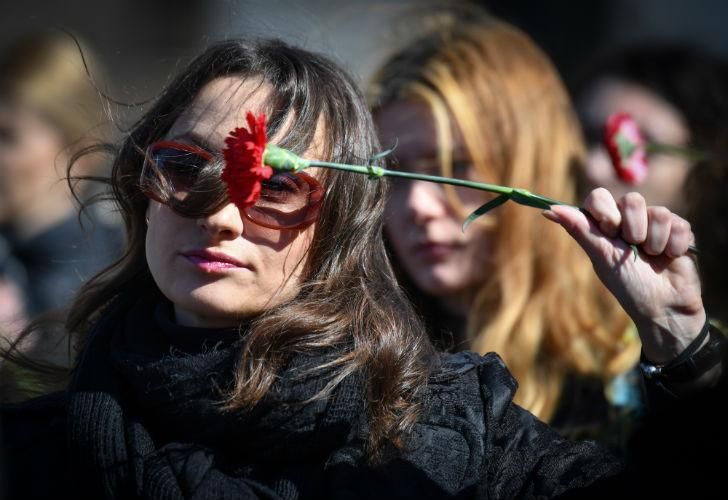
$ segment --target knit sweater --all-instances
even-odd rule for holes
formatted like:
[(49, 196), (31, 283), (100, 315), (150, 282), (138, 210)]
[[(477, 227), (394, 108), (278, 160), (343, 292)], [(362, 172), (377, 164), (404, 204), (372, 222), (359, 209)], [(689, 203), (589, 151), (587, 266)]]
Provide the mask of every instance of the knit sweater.
[(184, 328), (170, 322), (168, 307), (138, 303), (132, 310), (110, 311), (92, 332), (68, 391), (2, 409), (9, 498), (95, 498), (214, 499), (239, 498), (303, 499), (308, 498), (546, 498), (589, 485), (593, 480), (615, 474), (621, 467), (609, 453), (592, 442), (568, 442), (511, 401), (517, 385), (497, 355), (480, 356), (470, 353), (444, 354), (421, 396), (424, 411), (402, 449), (391, 448), (382, 463), (369, 464), (364, 450), (369, 425), (366, 417), (364, 379), (359, 373), (346, 378), (328, 398), (309, 401), (330, 379), (330, 374), (301, 375), (328, 360), (326, 353), (293, 356), (266, 397), (250, 412), (222, 412), (219, 407), (220, 393), (229, 386), (239, 345), (240, 332)]

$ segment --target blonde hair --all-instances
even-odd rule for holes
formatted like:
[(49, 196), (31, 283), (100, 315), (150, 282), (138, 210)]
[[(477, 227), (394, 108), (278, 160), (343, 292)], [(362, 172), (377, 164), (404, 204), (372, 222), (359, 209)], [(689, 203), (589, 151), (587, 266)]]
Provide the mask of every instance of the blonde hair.
[(81, 48), (81, 43), (74, 35), (55, 30), (32, 33), (21, 39), (4, 51), (0, 59), (0, 93), (1, 97), (30, 107), (59, 129), (68, 145), (77, 144), (76, 150), (89, 143), (83, 139), (103, 140), (108, 134), (108, 113), (104, 106), (109, 103), (99, 92), (97, 80), (101, 78), (101, 70), (92, 53), (87, 47)]
[[(420, 99), (428, 103), (438, 128), (443, 175), (451, 174), (451, 130), (459, 129), (475, 169), (484, 181), (520, 187), (566, 202), (576, 203), (576, 167), (584, 161), (585, 153), (579, 126), (566, 91), (552, 64), (527, 36), (515, 28), (489, 17), (476, 23), (458, 23), (437, 33), (437, 42), (424, 43), (415, 49), (415, 67), (406, 68), (407, 59), (391, 62), (392, 71), (399, 74), (389, 88), (385, 69), (377, 77), (380, 106), (397, 99)], [(567, 373), (592, 374), (606, 380), (634, 366), (640, 350), (626, 314), (598, 280), (587, 257), (559, 226), (545, 222), (537, 210), (509, 203), (496, 209), (488, 227), (492, 234), (492, 270), (476, 293), (468, 318), (467, 332), (471, 348), (481, 353), (497, 352), (520, 384), (515, 401), (546, 422), (553, 417)]]

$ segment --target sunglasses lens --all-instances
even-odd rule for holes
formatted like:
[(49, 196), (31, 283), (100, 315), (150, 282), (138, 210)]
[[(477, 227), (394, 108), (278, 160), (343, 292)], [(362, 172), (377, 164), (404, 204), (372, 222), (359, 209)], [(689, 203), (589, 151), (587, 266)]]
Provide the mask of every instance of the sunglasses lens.
[(200, 171), (204, 166), (206, 160), (194, 153), (170, 148), (164, 148), (157, 151), (154, 156), (154, 161), (157, 166), (169, 180), (176, 193), (182, 194), (188, 191), (194, 184)]
[(307, 174), (285, 172), (274, 174), (270, 179), (263, 181), (260, 198), (253, 206), (245, 209), (246, 216), (254, 222), (265, 227), (281, 229), (302, 227), (313, 222), (317, 215), (323, 192), (316, 180)]
[[(179, 209), (195, 196), (186, 199), (188, 195), (208, 193), (207, 187), (200, 174), (213, 157), (210, 153), (196, 146), (168, 141), (164, 141), (150, 145), (141, 179), (141, 188), (148, 197)], [(318, 214), (324, 193), (317, 181), (306, 173), (277, 172), (269, 179), (262, 182), (260, 197), (254, 206), (245, 208), (243, 212), (248, 219), (261, 226), (276, 229), (287, 229), (302, 228), (314, 222)]]
[(143, 187), (149, 196), (157, 200), (171, 197), (182, 199), (186, 196), (195, 184), (199, 173), (210, 159), (208, 155), (203, 156), (198, 151), (190, 151), (172, 146), (161, 144), (151, 146), (148, 155), (143, 182)]

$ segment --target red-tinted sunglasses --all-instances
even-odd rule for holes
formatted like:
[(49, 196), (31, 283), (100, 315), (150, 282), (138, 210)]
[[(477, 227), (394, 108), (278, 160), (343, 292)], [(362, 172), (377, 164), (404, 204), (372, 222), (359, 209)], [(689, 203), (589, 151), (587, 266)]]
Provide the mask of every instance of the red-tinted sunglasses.
[[(261, 194), (255, 204), (242, 210), (246, 218), (258, 225), (277, 230), (305, 228), (316, 220), (324, 197), (324, 191), (315, 178), (303, 172), (275, 172), (271, 178), (262, 182)], [(148, 146), (144, 175), (152, 175), (169, 182), (176, 198), (182, 200), (190, 192), (205, 164), (216, 158), (213, 154), (196, 145), (171, 141), (159, 141)], [(151, 187), (159, 184), (154, 182), (142, 182), (146, 196), (163, 203), (161, 194), (154, 191)]]

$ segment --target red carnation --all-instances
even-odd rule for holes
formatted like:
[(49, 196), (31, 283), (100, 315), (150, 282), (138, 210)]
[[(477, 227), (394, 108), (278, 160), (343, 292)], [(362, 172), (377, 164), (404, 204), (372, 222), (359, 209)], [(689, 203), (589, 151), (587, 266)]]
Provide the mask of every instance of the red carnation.
[(606, 123), (603, 140), (617, 174), (625, 182), (631, 184), (641, 184), (647, 176), (647, 144), (637, 124), (628, 113), (615, 113), (610, 116)]
[(225, 163), (221, 176), (222, 180), (227, 184), (228, 196), (233, 203), (240, 208), (253, 205), (260, 196), (262, 181), (271, 177), (274, 171), (263, 163), (263, 157), (266, 146), (266, 116), (262, 112), (257, 118), (249, 111), (246, 116), (248, 128), (235, 128), (225, 140), (226, 147), (223, 151)]

